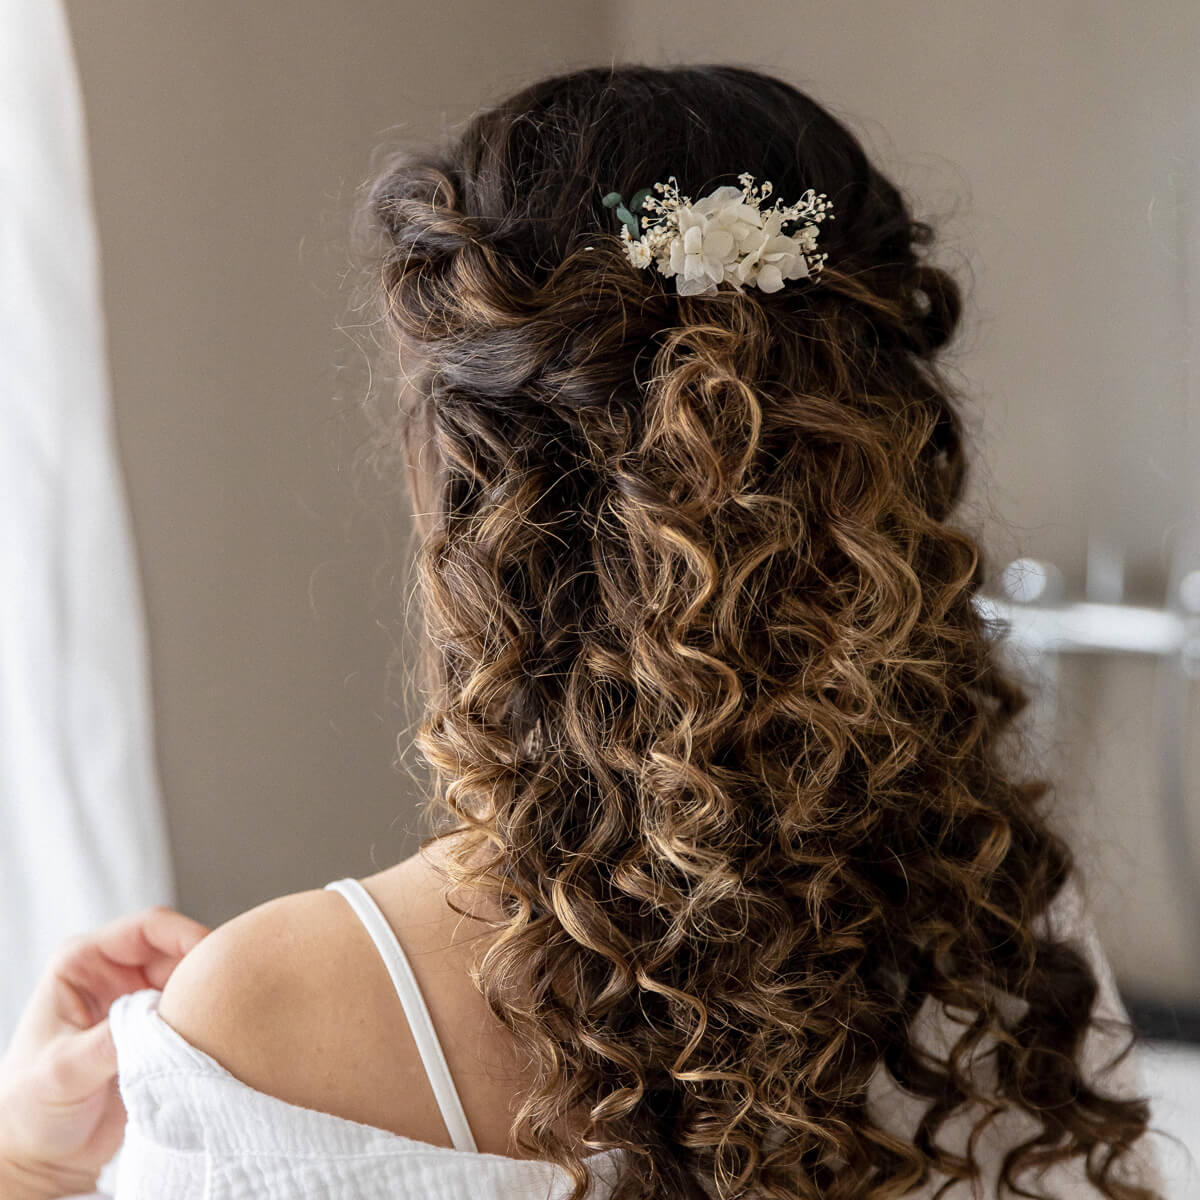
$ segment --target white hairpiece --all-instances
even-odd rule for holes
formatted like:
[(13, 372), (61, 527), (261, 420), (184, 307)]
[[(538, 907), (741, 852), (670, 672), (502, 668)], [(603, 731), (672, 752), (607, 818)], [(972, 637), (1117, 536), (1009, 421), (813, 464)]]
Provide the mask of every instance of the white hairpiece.
[[(622, 236), (630, 262), (639, 269), (654, 265), (665, 277), (675, 277), (678, 295), (695, 295), (714, 291), (721, 282), (731, 283), (739, 291), (749, 284), (769, 293), (780, 290), (786, 280), (816, 277), (828, 256), (816, 250), (820, 222), (834, 217), (827, 196), (808, 189), (796, 204), (760, 209), (760, 204), (773, 190), (769, 181), (756, 188), (751, 173), (740, 174), (741, 189), (723, 185), (696, 202), (678, 193), (675, 176), (636, 193), (626, 209), (619, 193), (611, 192), (602, 198), (605, 206), (615, 208), (623, 221)], [(783, 223), (802, 222), (788, 234), (781, 232)], [(648, 215), (634, 216), (639, 207)]]

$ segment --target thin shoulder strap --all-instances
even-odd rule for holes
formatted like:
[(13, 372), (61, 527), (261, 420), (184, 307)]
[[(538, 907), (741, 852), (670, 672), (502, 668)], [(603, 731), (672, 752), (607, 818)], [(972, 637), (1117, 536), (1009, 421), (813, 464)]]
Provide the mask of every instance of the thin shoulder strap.
[(458, 1150), (477, 1152), (477, 1147), (422, 994), (407, 958), (394, 932), (374, 900), (357, 879), (346, 878), (326, 884), (326, 889), (340, 892), (350, 904), (369, 934), (386, 966), (404, 1011), (437, 1103), (453, 1145)]

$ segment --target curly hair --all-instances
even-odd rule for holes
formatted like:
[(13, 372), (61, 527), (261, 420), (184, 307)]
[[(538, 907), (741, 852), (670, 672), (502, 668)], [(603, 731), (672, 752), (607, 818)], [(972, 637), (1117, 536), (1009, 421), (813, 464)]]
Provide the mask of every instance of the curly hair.
[[(972, 601), (985, 573), (978, 542), (948, 521), (965, 484), (964, 426), (938, 354), (960, 325), (960, 286), (924, 252), (933, 236), (840, 121), (792, 85), (742, 66), (612, 66), (548, 77), (477, 113), (448, 144), (391, 153), (366, 190), (362, 211), (379, 243), (372, 286), (406, 376), (383, 437), (433, 464), (408, 480), (422, 524), (415, 565), (426, 632), (427, 701), (414, 741), (433, 774), (431, 841), (450, 837), (446, 873), (504, 914), (472, 977), (537, 1076), (512, 1127), (516, 1146), (566, 1168), (578, 1200), (592, 1179), (587, 1159), (557, 1128), (566, 1114), (581, 1113), (583, 1147), (627, 1151), (616, 1200), (748, 1197), (877, 1200), (984, 1179), (979, 1140), (999, 1113), (1023, 1113), (1030, 1127), (1005, 1145), (996, 1186), (1023, 1198), (1053, 1164), (1073, 1161), (1103, 1197), (1148, 1200), (1158, 1193), (1123, 1173), (1148, 1125), (1146, 1101), (1105, 1091), (1084, 1072), (1084, 1040), (1096, 1024), (1097, 974), (1078, 944), (1044, 924), (1052, 903), (1076, 874), (1070, 849), (1041, 808), (1048, 783), (1018, 778), (1001, 741), (1028, 697), (999, 661), (999, 633)], [(630, 264), (603, 196), (674, 176), (693, 197), (748, 170), (789, 199), (811, 186), (829, 195), (838, 219), (821, 230), (829, 261), (818, 282), (686, 297)], [(881, 1078), (923, 1105), (911, 1128), (899, 1131), (874, 1100)], [(919, 1036), (930, 1003), (953, 1018), (941, 1052)], [(970, 1132), (955, 1149), (943, 1135), (966, 1113)]]

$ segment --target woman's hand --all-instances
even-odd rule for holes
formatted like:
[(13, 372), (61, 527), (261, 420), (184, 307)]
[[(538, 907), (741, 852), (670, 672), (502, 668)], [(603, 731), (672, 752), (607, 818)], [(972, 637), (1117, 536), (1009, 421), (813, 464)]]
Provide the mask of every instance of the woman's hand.
[(66, 942), (41, 977), (18, 1023), (15, 1034), (0, 1063), (0, 1194), (7, 1200), (43, 1200), (93, 1191), (101, 1168), (115, 1155), (123, 1139), (126, 1115), (117, 1086), (117, 1062), (106, 1013), (116, 997), (147, 987), (162, 988), (180, 960), (209, 932), (203, 925), (166, 907), (155, 907)]

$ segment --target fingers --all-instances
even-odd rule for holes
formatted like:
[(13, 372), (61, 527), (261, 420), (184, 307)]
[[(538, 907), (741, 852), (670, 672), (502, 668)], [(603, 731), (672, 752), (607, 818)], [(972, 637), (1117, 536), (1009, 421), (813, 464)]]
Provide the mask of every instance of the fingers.
[(107, 1018), (83, 1032), (69, 1034), (59, 1039), (49, 1059), (46, 1083), (50, 1093), (47, 1099), (59, 1104), (75, 1103), (91, 1096), (117, 1075), (117, 1055)]
[(210, 930), (193, 919), (164, 906), (156, 906), (134, 915), (117, 919), (90, 935), (88, 941), (94, 944), (113, 962), (130, 965), (140, 965), (159, 957), (172, 958), (176, 961), (192, 949)]
[(209, 931), (204, 925), (167, 907), (159, 906), (111, 922), (90, 934), (72, 939), (62, 947), (53, 968), (55, 978), (73, 992), (88, 1012), (88, 1021), (80, 1022), (68, 1011), (61, 1015), (77, 1024), (89, 1024), (99, 1019), (118, 996), (147, 986), (161, 989), (178, 963)]

